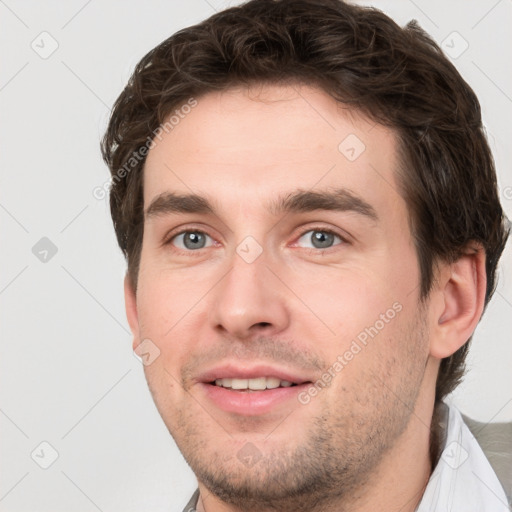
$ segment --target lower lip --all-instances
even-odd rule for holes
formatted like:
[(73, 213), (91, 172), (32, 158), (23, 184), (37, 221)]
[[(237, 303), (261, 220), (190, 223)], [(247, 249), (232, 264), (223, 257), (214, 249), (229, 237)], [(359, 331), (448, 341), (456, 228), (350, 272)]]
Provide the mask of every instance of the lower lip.
[(300, 392), (306, 389), (312, 383), (308, 383), (287, 387), (282, 387), (260, 391), (238, 391), (206, 383), (199, 383), (208, 399), (225, 412), (234, 413), (247, 416), (255, 416), (264, 414), (272, 411), (280, 405), (291, 400), (295, 400), (298, 405), (299, 403), (297, 396)]

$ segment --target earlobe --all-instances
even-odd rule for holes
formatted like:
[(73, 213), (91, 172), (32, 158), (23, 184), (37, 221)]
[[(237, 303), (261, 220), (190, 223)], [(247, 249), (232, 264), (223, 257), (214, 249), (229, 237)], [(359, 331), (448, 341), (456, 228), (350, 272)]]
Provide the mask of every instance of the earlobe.
[(434, 310), (430, 351), (431, 356), (441, 359), (450, 356), (466, 343), (473, 333), (479, 321), (483, 311), (485, 300), (486, 284), (485, 253), (483, 248), (479, 247), (467, 252), (452, 264), (447, 264), (440, 270), (435, 302), (438, 308)]
[(127, 319), (133, 336), (133, 340), (132, 345), (133, 351), (137, 347), (140, 342), (138, 316), (136, 300), (136, 295), (130, 282), (129, 276), (127, 272), (124, 279), (124, 287), (125, 307)]

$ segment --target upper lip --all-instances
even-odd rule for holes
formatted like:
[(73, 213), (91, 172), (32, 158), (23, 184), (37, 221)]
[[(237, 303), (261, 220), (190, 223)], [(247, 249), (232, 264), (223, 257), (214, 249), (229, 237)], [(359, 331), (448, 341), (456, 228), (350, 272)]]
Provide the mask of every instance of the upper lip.
[(233, 362), (216, 366), (201, 373), (197, 376), (197, 381), (209, 383), (217, 379), (228, 378), (249, 379), (261, 377), (274, 377), (284, 381), (288, 381), (296, 384), (300, 384), (312, 381), (312, 377), (304, 374), (299, 374), (299, 372), (285, 369), (270, 365), (259, 364), (243, 365), (239, 362)]

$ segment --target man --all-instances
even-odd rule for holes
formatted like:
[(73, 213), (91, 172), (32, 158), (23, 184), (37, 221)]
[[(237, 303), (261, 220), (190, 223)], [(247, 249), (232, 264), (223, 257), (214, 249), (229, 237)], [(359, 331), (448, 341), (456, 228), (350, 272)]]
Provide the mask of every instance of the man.
[(119, 243), (129, 263), (124, 288), (134, 350), (159, 355), (143, 367), (154, 401), (168, 429), (198, 479), (198, 489), (184, 511), (456, 511), (509, 510), (501, 483), (457, 410), (442, 400), (461, 380), (469, 340), (495, 288), (496, 267), (508, 234), (498, 197), (493, 160), (482, 129), (480, 107), (473, 92), (435, 44), (414, 22), (402, 29), (380, 11), (331, 0), (252, 0), (175, 34), (143, 58), (115, 105), (101, 149), (112, 174), (111, 211)]

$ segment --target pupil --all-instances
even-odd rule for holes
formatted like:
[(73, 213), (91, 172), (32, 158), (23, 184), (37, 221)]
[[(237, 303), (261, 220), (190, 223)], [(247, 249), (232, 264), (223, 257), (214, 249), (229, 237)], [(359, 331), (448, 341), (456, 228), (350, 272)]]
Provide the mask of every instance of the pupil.
[(184, 243), (187, 248), (197, 248), (199, 244), (200, 246), (202, 240), (204, 243), (204, 236), (200, 233), (192, 232), (185, 236), (184, 239)]
[[(327, 233), (319, 231), (317, 231), (312, 235), (313, 239), (313, 245), (316, 247), (324, 248), (329, 246), (332, 241), (334, 235)], [(318, 243), (319, 245), (316, 244)]]

